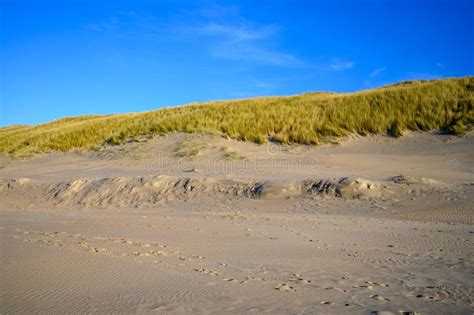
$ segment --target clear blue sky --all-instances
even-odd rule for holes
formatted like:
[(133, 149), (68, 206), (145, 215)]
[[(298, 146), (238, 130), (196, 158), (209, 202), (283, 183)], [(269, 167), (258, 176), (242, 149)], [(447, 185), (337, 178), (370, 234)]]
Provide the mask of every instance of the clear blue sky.
[(0, 125), (21, 124), (34, 124), (68, 116), (142, 111), (199, 101), (240, 98), (262, 95), (285, 95), (318, 90), (353, 91), (409, 79), (430, 79), (474, 74), (473, 25), (474, 0), (446, 0), (286, 1), (230, 1), (110, 0), (82, 1), (0, 0), (1, 12), (0, 45)]

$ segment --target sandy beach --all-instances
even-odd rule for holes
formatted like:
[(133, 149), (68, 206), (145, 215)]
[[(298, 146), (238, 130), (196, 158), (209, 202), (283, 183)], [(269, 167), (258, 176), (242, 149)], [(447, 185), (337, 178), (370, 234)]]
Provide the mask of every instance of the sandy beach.
[(207, 135), (189, 135), (177, 133), (104, 148), (96, 152), (49, 154), (20, 159), (3, 158), (0, 170), (1, 313), (211, 313), (429, 314), (470, 314), (473, 310), (474, 233), (473, 224), (474, 136), (458, 137), (428, 133), (411, 133), (400, 139), (378, 136), (348, 139), (339, 144), (316, 147), (245, 143)]

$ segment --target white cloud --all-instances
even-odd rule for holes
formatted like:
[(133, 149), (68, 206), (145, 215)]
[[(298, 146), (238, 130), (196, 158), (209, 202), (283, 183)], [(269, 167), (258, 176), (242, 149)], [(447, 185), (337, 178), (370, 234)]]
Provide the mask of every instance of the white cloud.
[(332, 59), (330, 64), (330, 68), (335, 71), (342, 71), (347, 70), (353, 67), (355, 63), (354, 61), (336, 58), (334, 59)]
[(225, 8), (219, 7), (220, 15), (216, 14), (216, 10), (203, 10), (194, 11), (194, 16), (199, 15), (198, 21), (195, 25), (187, 26), (185, 32), (189, 35), (201, 37), (207, 41), (203, 41), (208, 47), (210, 54), (217, 58), (242, 61), (254, 62), (262, 64), (287, 67), (288, 66), (301, 66), (305, 64), (291, 53), (281, 51), (275, 47), (277, 43), (277, 39), (279, 28), (271, 24), (264, 25), (248, 20), (240, 15), (236, 7)]
[(204, 46), (208, 53), (215, 58), (285, 67), (299, 67), (307, 65), (294, 55), (278, 48), (278, 36), (279, 28), (272, 24), (262, 24), (247, 19), (241, 15), (237, 7), (233, 6), (225, 6), (211, 5), (206, 7), (190, 11), (182, 11), (175, 20), (167, 23), (158, 21), (154, 16), (144, 15), (133, 11), (123, 12), (104, 20), (92, 22), (82, 26), (89, 30), (113, 33), (118, 37), (129, 36), (134, 36), (151, 41), (162, 40), (181, 41), (187, 41)]
[(304, 64), (301, 61), (293, 55), (259, 47), (256, 45), (246, 43), (240, 44), (223, 43), (213, 48), (211, 53), (213, 56), (232, 60), (249, 61), (253, 61), (268, 65), (285, 66), (300, 66)]
[(386, 70), (386, 67), (380, 67), (382, 68), (378, 68), (374, 70), (370, 73), (370, 77), (373, 78), (377, 77), (383, 72)]
[(276, 32), (276, 28), (272, 26), (267, 26), (260, 28), (251, 28), (242, 26), (219, 24), (212, 22), (198, 28), (197, 31), (203, 35), (216, 36), (222, 36), (232, 41), (250, 41), (255, 40), (266, 39)]

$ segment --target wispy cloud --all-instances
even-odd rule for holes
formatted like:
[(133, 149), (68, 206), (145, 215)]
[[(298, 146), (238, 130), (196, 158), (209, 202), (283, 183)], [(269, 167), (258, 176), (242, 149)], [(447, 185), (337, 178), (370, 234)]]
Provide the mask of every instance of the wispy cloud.
[(350, 69), (354, 66), (355, 62), (350, 60), (343, 59), (337, 58), (333, 58), (335, 59), (332, 59), (329, 66), (332, 70), (337, 71), (342, 71)]
[(277, 47), (277, 40), (279, 29), (276, 25), (270, 24), (263, 25), (247, 19), (240, 15), (237, 7), (220, 7), (215, 10), (208, 9), (195, 11), (194, 14), (199, 16), (198, 21), (195, 25), (188, 25), (186, 28), (188, 33), (204, 39), (208, 44), (209, 53), (213, 56), (217, 58), (242, 61), (255, 62), (262, 64), (278, 66), (301, 66), (305, 63), (295, 55), (288, 52), (280, 51)]
[(380, 67), (382, 68), (378, 68), (374, 70), (370, 73), (370, 77), (372, 78), (376, 78), (377, 77), (383, 72), (386, 70), (386, 67)]
[(277, 25), (260, 23), (243, 17), (236, 6), (221, 6), (215, 5), (193, 10), (182, 11), (169, 21), (159, 21), (156, 17), (132, 11), (118, 13), (111, 17), (83, 25), (87, 30), (111, 34), (118, 38), (131, 37), (145, 39), (149, 42), (161, 41), (188, 42), (194, 46), (198, 45), (204, 48), (209, 56), (219, 59), (228, 60), (283, 67), (305, 67), (310, 66), (294, 54), (279, 48), (279, 38), (281, 29)]
[(91, 22), (84, 25), (82, 26), (86, 29), (96, 31), (106, 31), (115, 29), (118, 27), (119, 21), (118, 17), (114, 16), (111, 17), (100, 21), (95, 22)]
[(196, 31), (203, 35), (216, 36), (222, 36), (231, 41), (237, 42), (257, 40), (267, 39), (271, 36), (276, 32), (276, 28), (273, 26), (267, 26), (259, 28), (251, 28), (243, 26), (231, 25), (220, 24), (212, 22), (198, 28)]
[(213, 56), (232, 60), (245, 61), (252, 61), (265, 64), (280, 66), (299, 66), (303, 64), (298, 58), (290, 54), (287, 54), (272, 50), (261, 48), (255, 45), (242, 44), (234, 45), (228, 43), (224, 43), (214, 48), (211, 53)]
[(187, 10), (183, 11), (186, 15), (195, 16), (199, 18), (203, 17), (214, 20), (223, 20), (227, 17), (239, 17), (239, 10), (237, 6), (233, 5), (209, 4), (203, 7), (196, 8), (193, 10)]

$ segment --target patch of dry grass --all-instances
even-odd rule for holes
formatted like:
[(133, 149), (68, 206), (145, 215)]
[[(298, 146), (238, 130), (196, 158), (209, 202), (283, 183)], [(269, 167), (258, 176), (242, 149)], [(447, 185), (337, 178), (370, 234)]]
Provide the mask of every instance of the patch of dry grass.
[(245, 159), (245, 157), (241, 155), (233, 149), (229, 147), (223, 147), (222, 149), (223, 153), (223, 157), (227, 160), (238, 160)]
[(202, 150), (206, 148), (205, 144), (198, 141), (193, 141), (191, 138), (187, 137), (180, 141), (179, 146), (177, 149), (176, 154), (177, 157), (193, 159), (198, 156), (201, 152)]

